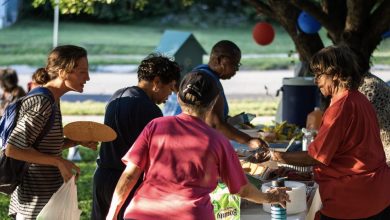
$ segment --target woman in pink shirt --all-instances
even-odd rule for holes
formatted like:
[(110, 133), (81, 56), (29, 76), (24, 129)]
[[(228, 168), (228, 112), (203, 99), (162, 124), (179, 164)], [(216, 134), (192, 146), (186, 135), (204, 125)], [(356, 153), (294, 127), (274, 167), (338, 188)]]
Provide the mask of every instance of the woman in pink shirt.
[(319, 51), (312, 59), (311, 68), (315, 76), (315, 81), (321, 92), (326, 97), (331, 97), (330, 105), (324, 113), (321, 126), (315, 140), (309, 145), (308, 152), (293, 152), (289, 153), (271, 152), (272, 160), (300, 166), (305, 165), (314, 165), (314, 172), (315, 180), (319, 185), (319, 190), (323, 206), (320, 212), (320, 220), (339, 219), (390, 219), (390, 169), (386, 164), (385, 155), (380, 137), (379, 126), (374, 108), (367, 98), (357, 90), (361, 82), (356, 56), (351, 49), (345, 46), (330, 46)]
[(274, 189), (267, 193), (263, 193), (248, 182), (239, 162), (238, 158), (227, 138), (216, 130), (208, 126), (205, 122), (206, 115), (210, 112), (217, 99), (219, 91), (215, 81), (207, 74), (197, 71), (187, 74), (180, 85), (178, 99), (183, 111), (180, 115), (157, 118), (147, 125), (127, 154), (121, 160), (127, 165), (116, 187), (107, 219), (117, 219), (117, 214), (126, 198), (132, 189), (141, 172), (144, 171), (144, 182), (137, 190), (133, 199), (125, 211), (124, 219), (214, 219), (213, 209), (209, 194), (217, 187), (217, 182), (220, 178), (228, 186), (230, 193), (237, 194), (246, 199), (259, 203), (283, 203), (289, 199), (285, 189)]

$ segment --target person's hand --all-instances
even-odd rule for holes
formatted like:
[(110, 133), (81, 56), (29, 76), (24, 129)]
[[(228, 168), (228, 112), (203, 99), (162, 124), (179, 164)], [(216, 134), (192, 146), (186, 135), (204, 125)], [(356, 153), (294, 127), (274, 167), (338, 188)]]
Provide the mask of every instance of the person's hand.
[(281, 158), (280, 154), (281, 156), (281, 152), (276, 151), (272, 150), (270, 150), (270, 158), (271, 156), (270, 160), (273, 161), (277, 161), (275, 162), (279, 161), (280, 157)]
[(269, 149), (264, 150), (263, 148), (259, 148), (251, 152), (252, 154), (246, 158), (246, 161), (254, 163), (261, 163), (267, 161), (269, 161), (271, 159), (271, 155)]
[(260, 138), (252, 138), (248, 141), (247, 145), (252, 149), (257, 149), (259, 148), (268, 149), (268, 145), (265, 141)]
[(80, 172), (80, 168), (73, 163), (73, 162), (66, 160), (61, 157), (57, 157), (57, 166), (63, 178), (64, 182), (66, 182), (74, 175), (76, 175), (76, 179), (77, 178)]
[(106, 217), (106, 220), (117, 220), (118, 217), (117, 216), (118, 214), (111, 210), (111, 207)]
[(279, 204), (280, 205), (284, 208), (286, 208), (286, 202), (291, 202), (289, 196), (286, 191), (290, 191), (292, 189), (288, 187), (278, 187), (276, 188), (272, 188), (267, 191), (267, 203), (275, 204)]
[(90, 141), (88, 142), (78, 142), (78, 145), (81, 145), (85, 147), (95, 151), (97, 150), (98, 142), (94, 141)]

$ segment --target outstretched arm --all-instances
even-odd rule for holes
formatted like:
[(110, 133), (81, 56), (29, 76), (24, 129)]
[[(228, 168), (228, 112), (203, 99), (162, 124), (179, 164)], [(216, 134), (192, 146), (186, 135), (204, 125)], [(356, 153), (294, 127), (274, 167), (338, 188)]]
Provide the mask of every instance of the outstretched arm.
[(116, 186), (113, 196), (108, 214), (106, 218), (108, 220), (116, 220), (119, 212), (126, 199), (132, 190), (134, 186), (139, 178), (141, 174), (142, 170), (139, 168), (134, 164), (130, 162), (129, 162), (126, 167), (125, 171), (122, 174)]
[(308, 151), (290, 152), (283, 152), (271, 151), (271, 160), (282, 163), (298, 166), (311, 166), (319, 164), (321, 164), (320, 162), (312, 158), (307, 152)]
[(92, 150), (97, 150), (97, 148), (98, 142), (94, 141), (85, 142), (75, 141), (68, 138), (64, 138), (64, 144), (63, 149), (68, 149), (66, 148), (74, 147), (78, 145), (81, 145)]
[(285, 190), (292, 190), (286, 187), (280, 187), (272, 189), (265, 193), (262, 192), (250, 183), (249, 183), (241, 187), (239, 194), (238, 192), (238, 194), (243, 198), (256, 203), (264, 203), (279, 204), (283, 207), (286, 208), (286, 202), (290, 202), (290, 201), (289, 197)]
[(233, 126), (226, 122), (223, 115), (224, 108), (224, 104), (223, 97), (221, 96), (220, 95), (210, 114), (207, 116), (206, 121), (210, 126), (218, 130), (228, 138), (228, 139), (233, 140), (239, 143), (248, 145), (250, 148), (255, 149), (259, 147), (265, 147), (267, 146), (264, 141), (259, 138), (254, 138), (243, 132), (242, 132)]

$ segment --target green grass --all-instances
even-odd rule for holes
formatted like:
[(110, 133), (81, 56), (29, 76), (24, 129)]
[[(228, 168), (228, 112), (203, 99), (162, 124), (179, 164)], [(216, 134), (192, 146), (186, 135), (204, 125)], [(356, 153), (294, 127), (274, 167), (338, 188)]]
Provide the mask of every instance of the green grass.
[(9, 219), (7, 216), (8, 211), (9, 199), (8, 197), (2, 194), (0, 194), (0, 219), (4, 220)]
[(70, 102), (62, 101), (61, 104), (61, 111), (63, 115), (104, 115), (106, 103), (104, 102), (85, 101), (81, 102)]
[[(252, 113), (261, 116), (266, 116), (275, 115), (276, 111), (277, 103), (277, 99), (273, 98), (271, 99), (267, 99), (245, 100), (229, 100), (230, 115), (235, 115), (240, 113), (244, 111), (248, 113)], [(104, 115), (106, 103), (102, 102), (87, 101), (81, 102), (69, 102), (63, 101), (65, 102), (61, 102), (61, 110), (63, 115)], [(160, 105), (161, 109), (164, 105)]]
[(233, 116), (238, 114), (242, 112), (250, 113), (254, 114), (258, 116), (272, 116), (276, 114), (276, 111), (278, 103), (277, 99), (269, 99), (264, 100), (262, 99), (258, 99), (256, 100), (229, 100), (229, 115)]
[[(88, 51), (91, 65), (118, 64), (135, 64), (139, 63), (140, 59), (128, 57), (128, 55), (139, 55), (144, 56), (153, 51), (158, 44), (163, 33), (166, 27), (156, 24), (148, 26), (142, 25), (129, 25), (77, 23), (65, 22), (61, 22), (59, 30), (59, 44), (74, 44), (84, 46)], [(44, 64), (46, 57), (52, 46), (52, 22), (28, 21), (21, 21), (10, 27), (0, 31), (0, 65), (25, 64), (40, 66)], [(243, 54), (262, 54), (283, 53), (288, 54), (294, 47), (291, 40), (283, 30), (278, 29), (278, 34), (271, 45), (265, 47), (256, 45), (252, 39), (251, 31), (253, 27), (249, 24), (236, 28), (216, 28), (204, 29), (196, 27), (191, 28), (181, 27), (173, 28), (179, 30), (192, 32), (206, 51), (209, 52), (214, 43), (222, 39), (228, 39), (237, 43), (242, 50)], [(249, 59), (242, 61), (246, 68), (258, 68), (265, 69), (281, 67), (280, 62), (283, 68), (292, 61), (289, 59)]]

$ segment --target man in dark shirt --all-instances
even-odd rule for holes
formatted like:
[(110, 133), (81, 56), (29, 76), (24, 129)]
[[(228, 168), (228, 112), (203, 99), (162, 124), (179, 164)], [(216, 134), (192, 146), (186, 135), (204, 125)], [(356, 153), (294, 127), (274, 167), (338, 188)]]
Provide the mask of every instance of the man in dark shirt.
[(211, 51), (210, 59), (207, 65), (205, 64), (195, 67), (194, 70), (199, 70), (211, 76), (217, 83), (220, 90), (220, 95), (210, 114), (207, 115), (206, 121), (210, 126), (218, 130), (228, 138), (237, 142), (248, 146), (253, 149), (266, 146), (265, 142), (259, 138), (254, 138), (245, 133), (242, 132), (228, 123), (227, 120), (229, 109), (227, 100), (225, 96), (224, 90), (220, 80), (227, 80), (233, 77), (239, 69), (241, 65), (241, 51), (236, 44), (228, 40), (221, 40), (214, 45)]
[[(105, 219), (108, 212), (114, 190), (119, 179), (126, 166), (120, 160), (132, 145), (145, 126), (153, 119), (162, 116), (162, 112), (156, 104), (160, 104), (166, 101), (168, 97), (175, 88), (176, 83), (180, 80), (180, 69), (177, 63), (165, 57), (156, 54), (152, 54), (143, 60), (138, 68), (138, 85), (120, 89), (113, 94), (106, 108), (104, 123), (112, 128), (117, 132), (118, 138), (111, 142), (102, 142), (100, 149), (99, 156), (97, 160), (97, 168), (94, 175), (93, 194), (93, 203), (91, 219), (98, 220)], [(127, 199), (126, 204), (122, 207), (127, 207), (136, 189), (142, 183), (142, 176), (138, 181), (136, 186)], [(122, 220), (124, 210), (123, 209), (118, 216)]]

